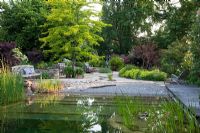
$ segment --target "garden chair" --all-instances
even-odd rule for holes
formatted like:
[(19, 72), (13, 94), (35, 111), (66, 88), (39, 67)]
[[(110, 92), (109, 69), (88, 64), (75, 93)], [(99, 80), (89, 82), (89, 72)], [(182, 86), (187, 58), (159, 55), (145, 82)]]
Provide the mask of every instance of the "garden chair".
[(66, 66), (65, 63), (58, 63), (59, 74), (62, 75), (64, 75), (64, 70)]
[(179, 76), (178, 76), (174, 74), (171, 75), (171, 82), (175, 83), (179, 83), (180, 84), (184, 83), (184, 79), (188, 76), (189, 72), (188, 70), (184, 70), (186, 71), (182, 71)]
[(21, 77), (28, 78), (35, 78), (40, 77), (41, 74), (40, 73), (36, 73), (34, 67), (35, 66), (29, 65), (16, 65), (18, 66), (14, 66), (11, 68), (13, 73), (21, 74), (23, 76)]
[(95, 71), (94, 68), (89, 65), (90, 64), (86, 62), (84, 65), (85, 71), (86, 73), (90, 73)]

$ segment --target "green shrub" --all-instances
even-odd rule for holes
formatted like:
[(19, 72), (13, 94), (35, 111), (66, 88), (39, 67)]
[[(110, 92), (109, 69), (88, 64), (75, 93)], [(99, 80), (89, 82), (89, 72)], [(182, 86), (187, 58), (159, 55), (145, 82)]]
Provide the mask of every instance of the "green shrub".
[(126, 66), (122, 68), (119, 72), (119, 75), (122, 76), (124, 76), (122, 75), (126, 72), (124, 71), (130, 70), (136, 66), (130, 65), (126, 65)]
[(105, 66), (105, 64), (104, 57), (99, 57), (101, 58), (94, 58), (90, 60), (89, 59), (89, 64), (94, 67), (98, 67)]
[(24, 99), (25, 94), (24, 89), (25, 91), (24, 86), (24, 82), (23, 78), (19, 75), (8, 72), (2, 72), (0, 75), (0, 105), (5, 105), (10, 103), (19, 101)]
[(50, 79), (51, 77), (48, 72), (42, 72), (41, 75), (42, 79)]
[(80, 62), (76, 62), (76, 66), (79, 67), (83, 68), (84, 67), (84, 63)]
[(99, 68), (99, 73), (111, 73), (113, 71), (109, 68)]
[(199, 74), (198, 76), (196, 72), (198, 71), (196, 70), (197, 71), (193, 71), (192, 70), (188, 76), (186, 81), (188, 82), (186, 83), (192, 84), (196, 84), (194, 85), (200, 86), (200, 81)]
[(71, 78), (73, 74), (73, 70), (72, 66), (67, 66), (66, 68), (65, 66), (64, 73), (65, 74), (67, 78)]
[(121, 58), (117, 56), (113, 56), (109, 62), (109, 64), (112, 70), (115, 71), (120, 70), (124, 65), (123, 59), (121, 59)]
[(123, 75), (123, 77), (130, 78), (129, 73), (130, 75), (130, 70), (126, 71), (125, 71)]
[(140, 75), (141, 71), (140, 69), (133, 69), (131, 70), (130, 71), (130, 75), (129, 73), (130, 77), (130, 78), (135, 79), (140, 79)]
[(46, 69), (48, 67), (48, 63), (47, 63), (43, 61), (39, 63), (35, 66), (39, 69)]
[(167, 74), (163, 72), (161, 72), (158, 70), (146, 71), (148, 70), (142, 70), (139, 75), (140, 77), (140, 79), (145, 80), (161, 81), (163, 81), (167, 78)]
[(152, 71), (137, 68), (133, 68), (130, 70), (126, 70), (126, 71), (124, 70), (125, 68), (123, 70), (124, 72), (119, 75), (122, 77), (124, 77), (134, 79), (150, 80), (155, 81), (163, 81), (167, 78), (167, 74), (158, 70), (150, 70)]
[(83, 75), (84, 73), (84, 72), (83, 68), (79, 67), (76, 67), (75, 70), (76, 77), (78, 75)]
[(113, 74), (111, 73), (112, 74), (108, 74), (108, 80), (111, 81), (113, 80)]
[(178, 74), (185, 70), (190, 70), (192, 66), (192, 53), (190, 51), (190, 45), (187, 40), (188, 39), (184, 37), (183, 39), (179, 40), (177, 40), (168, 46), (168, 49), (162, 51), (161, 58), (161, 70), (169, 74), (169, 75), (174, 74)]
[(70, 61), (64, 63), (66, 64), (64, 65), (68, 66), (72, 66), (72, 62)]
[(73, 69), (72, 66), (67, 66), (66, 68), (65, 66), (64, 73), (65, 73), (67, 78), (72, 78), (74, 73), (75, 75), (74, 74), (75, 77), (79, 75), (83, 75), (84, 73), (84, 72), (83, 68), (79, 67), (75, 67), (75, 74)]

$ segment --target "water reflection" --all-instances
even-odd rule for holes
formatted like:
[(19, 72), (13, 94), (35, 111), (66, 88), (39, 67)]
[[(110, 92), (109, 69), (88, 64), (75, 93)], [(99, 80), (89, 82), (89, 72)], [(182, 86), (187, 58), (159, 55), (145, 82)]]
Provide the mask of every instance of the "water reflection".
[(109, 106), (110, 103), (107, 98), (97, 97), (92, 97), (84, 96), (86, 97), (64, 95), (58, 94), (52, 94), (54, 95), (49, 95), (31, 96), (26, 98), (25, 102), (17, 103), (5, 106), (0, 106), (0, 125), (1, 133), (24, 133), (22, 132), (29, 133), (63, 133), (70, 132), (68, 133), (91, 132), (113, 132), (119, 130), (113, 128), (108, 124), (108, 120), (115, 110), (115, 106)]

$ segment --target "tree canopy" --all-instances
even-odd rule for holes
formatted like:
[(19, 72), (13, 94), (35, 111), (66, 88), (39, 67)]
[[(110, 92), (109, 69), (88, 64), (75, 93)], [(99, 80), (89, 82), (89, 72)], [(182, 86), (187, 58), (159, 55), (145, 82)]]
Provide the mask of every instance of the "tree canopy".
[(0, 29), (0, 33), (1, 35), (0, 40), (5, 41), (12, 41), (16, 42), (17, 46), (23, 50), (24, 51), (30, 50), (34, 48), (38, 48), (40, 47), (39, 38), (41, 31), (40, 25), (42, 25), (43, 24), (45, 20), (41, 13), (42, 10), (46, 8), (46, 7), (43, 0), (22, 0), (18, 1), (11, 1), (8, 3), (4, 2), (0, 2), (1, 13), (0, 14), (0, 24), (1, 28)]
[(101, 14), (93, 11), (90, 7), (91, 3), (84, 0), (77, 0), (79, 1), (71, 0), (48, 0), (47, 3), (51, 8), (50, 13), (46, 14), (45, 19), (46, 17), (46, 23), (42, 26), (48, 31), (44, 32), (44, 36), (40, 39), (43, 43), (42, 47), (45, 53), (49, 55), (53, 55), (53, 60), (59, 60), (60, 57), (79, 60), (87, 60), (98, 57), (93, 47), (99, 44), (100, 41), (104, 41), (102, 37), (97, 34), (101, 32), (102, 28), (107, 25), (101, 21), (94, 20), (90, 17), (97, 17)]
[(103, 4), (103, 13), (102, 20), (107, 23), (112, 24), (112, 27), (108, 27), (104, 29), (103, 35), (105, 39), (105, 43), (101, 45), (109, 45), (111, 49), (112, 47), (116, 53), (121, 54), (126, 54), (135, 43), (136, 45), (136, 39), (135, 39), (139, 33), (140, 32), (147, 32), (150, 34), (151, 23), (148, 22), (147, 19), (150, 19), (152, 15), (153, 11), (154, 3), (153, 1), (139, 0), (141, 1), (120, 0), (116, 1), (117, 0), (105, 0)]

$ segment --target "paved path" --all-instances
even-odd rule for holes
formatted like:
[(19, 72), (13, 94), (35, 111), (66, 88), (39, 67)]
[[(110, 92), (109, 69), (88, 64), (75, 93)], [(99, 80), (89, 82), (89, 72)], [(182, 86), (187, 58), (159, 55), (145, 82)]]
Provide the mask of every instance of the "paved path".
[(185, 106), (189, 108), (193, 108), (196, 112), (197, 116), (200, 117), (200, 105), (199, 98), (200, 92), (200, 88), (193, 86), (184, 85), (176, 84), (166, 84), (167, 88), (172, 92), (175, 97), (179, 99)]
[(67, 93), (85, 94), (103, 95), (122, 95), (139, 96), (167, 96), (168, 94), (167, 89), (166, 91), (165, 87), (163, 83), (151, 83), (143, 81), (137, 81), (139, 82), (128, 83), (120, 84), (116, 84), (116, 86), (112, 86), (96, 88), (78, 89), (67, 89), (61, 92)]
[(114, 81), (108, 81), (107, 74), (98, 73), (88, 74), (85, 75), (84, 79), (62, 79), (67, 83), (71, 81), (72, 87), (68, 87), (61, 91), (63, 93), (89, 94), (96, 95), (122, 95), (141, 96), (166, 96), (168, 95), (168, 91), (167, 91), (163, 82), (144, 81), (140, 80), (135, 80), (124, 78), (122, 78), (118, 76), (118, 72), (113, 72), (113, 77)]

